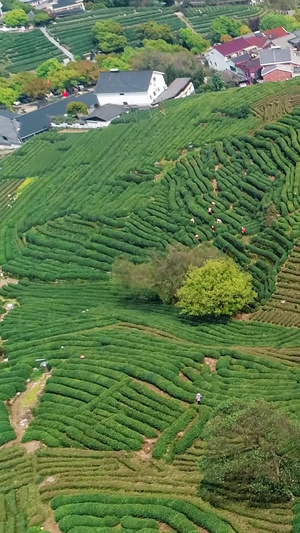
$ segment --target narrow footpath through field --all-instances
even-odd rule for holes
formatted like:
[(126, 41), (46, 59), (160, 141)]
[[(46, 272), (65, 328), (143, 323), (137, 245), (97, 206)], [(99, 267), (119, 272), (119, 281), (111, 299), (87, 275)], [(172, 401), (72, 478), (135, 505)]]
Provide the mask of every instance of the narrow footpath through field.
[(42, 32), (47, 39), (55, 46), (69, 59), (74, 62), (75, 61), (75, 57), (74, 56), (68, 49), (63, 46), (56, 40), (50, 35), (45, 27), (40, 27), (41, 32)]
[(3, 445), (3, 447), (8, 447), (19, 443), (29, 453), (35, 452), (42, 444), (38, 441), (31, 441), (27, 443), (21, 443), (24, 434), (28, 426), (33, 419), (32, 410), (37, 404), (45, 386), (50, 373), (44, 373), (38, 380), (27, 383), (26, 389), (23, 393), (19, 393), (7, 403), (11, 425), (16, 434), (16, 439)]

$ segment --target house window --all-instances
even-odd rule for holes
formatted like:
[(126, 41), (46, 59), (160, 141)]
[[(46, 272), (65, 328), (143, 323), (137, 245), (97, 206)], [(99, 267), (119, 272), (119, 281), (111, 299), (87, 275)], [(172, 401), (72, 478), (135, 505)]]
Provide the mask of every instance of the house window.
[(124, 95), (124, 92), (120, 92), (122, 93), (119, 93), (119, 95)]
[(232, 66), (230, 66), (230, 70), (234, 72), (236, 72), (236, 68)]
[(2, 136), (2, 138), (6, 141), (9, 139), (5, 136)]
[(128, 102), (123, 102), (123, 105), (128, 105)]
[(153, 81), (156, 81), (156, 77), (153, 77)]
[(154, 91), (153, 95), (156, 96), (156, 91)]

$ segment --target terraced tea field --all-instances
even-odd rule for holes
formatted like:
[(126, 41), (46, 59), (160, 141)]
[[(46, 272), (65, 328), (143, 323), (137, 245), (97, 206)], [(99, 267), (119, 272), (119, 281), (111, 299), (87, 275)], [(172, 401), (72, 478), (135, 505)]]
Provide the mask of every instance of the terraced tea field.
[(242, 4), (238, 5), (221, 5), (209, 6), (198, 8), (189, 7), (184, 9), (183, 12), (185, 17), (191, 24), (195, 31), (204, 35), (209, 35), (211, 25), (214, 19), (220, 16), (225, 16), (237, 18), (239, 20), (246, 23), (247, 19), (261, 16), (265, 13), (265, 9), (260, 7)]
[(5, 68), (10, 72), (14, 73), (26, 70), (32, 70), (38, 67), (43, 62), (54, 57), (61, 61), (64, 57), (63, 54), (51, 43), (50, 43), (38, 29), (24, 33), (1, 33), (0, 38), (0, 56), (5, 62)]
[[(225, 401), (239, 399), (247, 402), (254, 398), (271, 402), (295, 421), (299, 421), (300, 339), (297, 305), (300, 225), (299, 210), (300, 128), (299, 83), (296, 79), (284, 85), (273, 84), (192, 97), (166, 104), (164, 114), (157, 110), (129, 115), (104, 130), (73, 135), (51, 132), (36, 137), (1, 162), (0, 177), (0, 275), (1, 316), (0, 397), (0, 533), (39, 533), (41, 528), (50, 533), (148, 533), (167, 532), (190, 533), (297, 533), (299, 522), (299, 500), (259, 508), (250, 505), (237, 485), (227, 490), (211, 484), (210, 489), (222, 504), (213, 507), (198, 492), (203, 475), (198, 465), (206, 450), (205, 426), (217, 407)], [(200, 242), (209, 242), (251, 273), (261, 304), (232, 320), (199, 320), (180, 316), (177, 309), (152, 300), (141, 300), (114, 284), (110, 274), (115, 258), (121, 256), (142, 263), (155, 251), (164, 252), (169, 243), (197, 246), (196, 231)], [(254, 110), (244, 119), (235, 118), (232, 112), (247, 100)], [(38, 370), (41, 360), (48, 362), (48, 372), (42, 375)], [(204, 400), (200, 406), (195, 405), (195, 396), (200, 390)], [(213, 219), (207, 212), (213, 200), (216, 204)], [(214, 218), (222, 219), (215, 232), (211, 229)], [(268, 207), (271, 203), (273, 216), (270, 221)], [(268, 118), (261, 110), (268, 106)]]
[(63, 44), (69, 48), (73, 54), (82, 55), (91, 51), (96, 46), (93, 42), (92, 28), (98, 20), (112, 19), (120, 23), (130, 46), (135, 46), (137, 43), (136, 29), (138, 25), (146, 22), (149, 20), (153, 20), (160, 24), (165, 23), (169, 25), (173, 33), (186, 25), (174, 14), (174, 9), (168, 8), (161, 9), (158, 5), (157, 7), (135, 9), (126, 7), (105, 9), (96, 9), (90, 12), (86, 12), (80, 15), (69, 17), (65, 19), (58, 19), (55, 24), (50, 26), (50, 33)]

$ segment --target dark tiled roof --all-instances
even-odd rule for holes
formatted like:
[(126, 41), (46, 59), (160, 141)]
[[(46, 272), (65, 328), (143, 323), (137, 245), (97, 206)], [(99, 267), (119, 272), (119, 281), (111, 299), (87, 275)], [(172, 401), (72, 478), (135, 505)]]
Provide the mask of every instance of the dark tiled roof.
[(153, 71), (117, 71), (101, 72), (99, 76), (95, 91), (97, 94), (116, 93), (145, 92), (147, 92)]
[(46, 106), (26, 114), (15, 116), (20, 123), (21, 127), (19, 133), (20, 138), (23, 140), (31, 136), (46, 130), (50, 129), (50, 117), (55, 116), (61, 116), (65, 114), (68, 103), (79, 101), (84, 103), (89, 107), (97, 104), (97, 99), (94, 93), (90, 92), (82, 95), (67, 97), (69, 98), (64, 98), (55, 103)]
[(269, 49), (260, 51), (260, 59), (261, 65), (265, 65), (279, 63), (286, 63), (291, 61), (291, 49), (289, 48), (273, 48)]
[(20, 140), (18, 134), (19, 123), (13, 118), (9, 118), (4, 116), (0, 116), (0, 143), (9, 145), (12, 144), (20, 144)]
[(6, 109), (0, 109), (0, 116), (7, 117), (7, 118), (11, 118), (11, 119), (15, 117), (16, 116), (15, 113), (12, 112)]
[(250, 55), (247, 51), (246, 53), (242, 54), (239, 55), (234, 58), (232, 58), (232, 60), (234, 64), (238, 64), (246, 61), (250, 59)]
[(191, 78), (186, 77), (188, 78), (177, 78), (171, 83), (169, 87), (162, 92), (153, 103), (153, 104), (157, 104), (161, 102), (165, 101), (169, 99), (175, 98), (180, 92), (184, 90), (186, 86), (190, 83), (191, 79)]
[[(56, 0), (56, 1), (53, 5), (53, 10), (71, 6), (77, 4), (78, 0)], [(80, 7), (79, 5), (78, 7)]]
[(115, 105), (111, 104), (108, 104), (101, 107), (97, 108), (87, 117), (85, 117), (85, 120), (90, 120), (96, 118), (97, 118), (101, 121), (105, 122), (110, 121), (119, 116), (128, 110), (128, 108), (124, 106)]

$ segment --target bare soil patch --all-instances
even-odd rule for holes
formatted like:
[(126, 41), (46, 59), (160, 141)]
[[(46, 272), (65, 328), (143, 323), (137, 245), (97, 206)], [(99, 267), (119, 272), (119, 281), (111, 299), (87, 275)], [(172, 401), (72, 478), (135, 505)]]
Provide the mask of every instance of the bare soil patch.
[(187, 382), (191, 382), (190, 381), (187, 376), (185, 376), (180, 370), (179, 375), (179, 377), (183, 380)]
[(1, 288), (6, 285), (11, 284), (17, 284), (18, 282), (18, 280), (14, 278), (4, 276), (2, 271), (0, 268), (0, 288)]
[[(218, 194), (217, 187), (217, 180), (214, 178), (212, 181), (212, 185), (214, 194), (216, 195)], [(218, 168), (218, 165), (216, 165), (215, 170), (218, 170), (219, 166)]]
[(234, 320), (245, 321), (249, 321), (251, 317), (251, 314), (249, 313), (245, 313), (239, 312), (241, 313), (237, 313), (234, 318), (236, 319)]
[(171, 532), (176, 531), (170, 526), (168, 525), (170, 524), (160, 522), (158, 525), (158, 530), (162, 532), (165, 531), (167, 531)]
[(59, 129), (58, 132), (59, 133), (73, 133), (78, 134), (83, 133), (87, 133), (88, 129), (78, 129), (67, 128), (63, 129)]
[(142, 446), (142, 449), (136, 452), (137, 457), (144, 461), (147, 460), (151, 460), (152, 458), (152, 453), (154, 445), (157, 440), (158, 437), (150, 439), (145, 437), (144, 438), (144, 442)]
[(216, 370), (216, 366), (217, 360), (213, 358), (209, 357), (204, 357), (204, 363), (210, 366), (211, 372), (215, 372)]
[(48, 509), (48, 511), (49, 515), (43, 524), (43, 528), (44, 530), (49, 532), (50, 533), (61, 533), (59, 527), (54, 518), (54, 514), (49, 504)]

